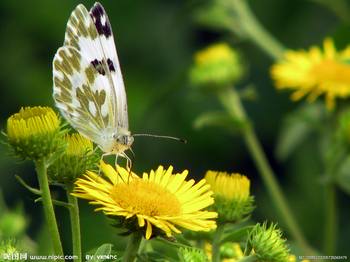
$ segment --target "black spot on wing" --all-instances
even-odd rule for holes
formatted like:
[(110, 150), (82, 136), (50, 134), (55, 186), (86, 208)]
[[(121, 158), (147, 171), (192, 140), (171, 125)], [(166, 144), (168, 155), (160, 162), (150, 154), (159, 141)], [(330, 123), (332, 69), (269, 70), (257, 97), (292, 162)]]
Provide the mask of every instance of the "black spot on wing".
[(100, 74), (105, 75), (105, 72), (102, 62), (96, 59), (95, 58), (92, 62), (91, 60), (91, 63), (94, 67)]
[(115, 72), (115, 69), (113, 61), (109, 58), (108, 57), (107, 62), (108, 66), (110, 71), (113, 72), (111, 71)]
[[(90, 62), (93, 66), (100, 74), (105, 75), (106, 71), (107, 70), (115, 72), (115, 69), (113, 61), (109, 58), (108, 58), (106, 64), (105, 60), (100, 60), (94, 59), (94, 60)], [(107, 68), (108, 65), (108, 70)]]
[(112, 35), (112, 31), (110, 23), (107, 15), (104, 9), (100, 3), (95, 3), (95, 5), (91, 8), (90, 12), (90, 16), (91, 16), (93, 20), (97, 30), (100, 35), (105, 35), (106, 37), (107, 38), (111, 36)]

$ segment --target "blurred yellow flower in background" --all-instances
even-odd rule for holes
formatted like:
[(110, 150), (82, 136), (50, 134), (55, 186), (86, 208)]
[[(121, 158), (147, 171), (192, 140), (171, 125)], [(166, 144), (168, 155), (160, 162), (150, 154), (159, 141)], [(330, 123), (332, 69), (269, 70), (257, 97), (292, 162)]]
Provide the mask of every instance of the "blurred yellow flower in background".
[(209, 88), (226, 88), (231, 85), (237, 81), (242, 77), (244, 70), (242, 65), (240, 59), (238, 52), (225, 43), (216, 43), (205, 48), (195, 53), (194, 58), (194, 63), (191, 69), (190, 74), (191, 82), (196, 86), (205, 86)]
[(231, 48), (225, 43), (218, 43), (210, 46), (200, 51), (195, 54), (195, 60), (196, 64), (201, 65), (212, 62), (221, 61), (228, 61), (232, 59), (235, 55)]
[[(222, 244), (220, 248), (220, 252), (221, 262), (236, 262), (241, 260), (244, 256), (243, 250), (242, 249), (239, 243), (233, 242), (227, 242), (223, 244)], [(206, 242), (204, 246), (204, 250), (210, 262), (211, 260), (212, 262), (212, 246), (210, 243)]]
[(350, 46), (341, 51), (337, 51), (332, 39), (326, 38), (323, 44), (323, 51), (320, 47), (314, 46), (307, 51), (303, 50), (299, 51), (289, 50), (285, 52), (283, 59), (271, 67), (271, 75), (278, 89), (289, 89), (293, 90), (292, 99), (296, 101), (307, 95), (309, 102), (314, 101), (319, 95), (325, 95), (326, 103), (328, 109), (334, 108), (336, 98), (346, 98), (350, 96)]
[[(95, 210), (102, 210), (106, 215), (119, 217), (131, 221), (135, 220), (133, 227), (128, 230), (140, 230), (145, 232), (145, 238), (148, 239), (154, 235), (154, 231), (161, 231), (169, 237), (174, 233), (181, 233), (178, 227), (184, 228), (195, 231), (209, 231), (216, 228), (216, 223), (214, 219), (217, 217), (217, 212), (201, 211), (214, 203), (213, 194), (205, 180), (201, 180), (196, 185), (194, 180), (185, 181), (188, 171), (186, 170), (178, 174), (173, 174), (173, 166), (165, 169), (160, 165), (156, 171), (151, 170), (150, 173), (144, 173), (142, 178), (131, 172), (119, 166), (115, 169), (101, 160), (100, 167), (107, 180), (93, 172), (88, 171), (84, 177), (77, 180), (74, 196), (90, 200), (90, 204), (95, 204), (101, 206)], [(155, 229), (151, 229), (154, 225)]]

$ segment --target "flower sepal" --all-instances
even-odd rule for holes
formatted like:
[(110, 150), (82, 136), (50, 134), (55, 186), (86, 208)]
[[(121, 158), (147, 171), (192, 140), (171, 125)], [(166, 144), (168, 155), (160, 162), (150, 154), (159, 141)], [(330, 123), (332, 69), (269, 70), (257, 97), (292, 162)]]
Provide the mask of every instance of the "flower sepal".
[[(129, 236), (134, 233), (140, 233), (144, 236), (146, 236), (147, 231), (146, 233), (147, 228), (146, 227), (142, 227), (138, 224), (138, 220), (135, 216), (130, 218), (127, 218), (123, 216), (108, 216), (108, 220), (109, 220), (111, 226), (112, 226), (117, 229), (117, 234), (121, 236)], [(149, 238), (148, 240), (153, 239), (157, 237), (163, 238), (164, 240), (172, 242), (176, 241), (176, 240), (173, 236), (168, 237), (163, 231), (157, 228), (153, 228), (155, 229), (152, 229), (152, 234)]]
[(221, 224), (226, 223), (232, 223), (243, 222), (247, 221), (250, 217), (251, 212), (254, 210), (254, 197), (250, 196), (246, 199), (244, 201), (242, 200), (233, 199), (229, 200), (223, 197), (219, 196), (218, 195), (215, 199), (215, 210), (220, 214), (222, 215), (218, 218), (217, 222)]

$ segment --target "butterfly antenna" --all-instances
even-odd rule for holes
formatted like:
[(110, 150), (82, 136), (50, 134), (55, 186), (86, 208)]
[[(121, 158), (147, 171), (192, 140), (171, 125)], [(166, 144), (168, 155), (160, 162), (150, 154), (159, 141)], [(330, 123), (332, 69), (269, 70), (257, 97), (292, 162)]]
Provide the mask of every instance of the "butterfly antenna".
[(181, 142), (186, 144), (187, 142), (187, 140), (181, 138), (170, 136), (157, 135), (149, 134), (133, 134), (133, 137), (141, 136), (145, 137), (149, 137), (160, 138), (169, 139)]

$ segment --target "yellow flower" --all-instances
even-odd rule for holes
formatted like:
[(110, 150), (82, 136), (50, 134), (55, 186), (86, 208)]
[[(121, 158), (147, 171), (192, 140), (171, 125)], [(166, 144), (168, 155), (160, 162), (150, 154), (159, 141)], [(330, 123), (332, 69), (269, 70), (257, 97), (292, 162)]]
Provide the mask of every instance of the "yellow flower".
[(210, 185), (214, 193), (215, 202), (214, 206), (219, 215), (219, 222), (231, 222), (238, 221), (242, 219), (251, 213), (253, 209), (253, 202), (254, 200), (252, 196), (250, 196), (250, 183), (249, 179), (245, 176), (238, 174), (229, 174), (225, 172), (211, 171), (207, 171), (205, 178)]
[(229, 60), (233, 58), (235, 56), (234, 55), (231, 48), (225, 43), (218, 43), (205, 48), (205, 49), (200, 51), (195, 54), (195, 63), (199, 65), (202, 65), (208, 63), (219, 61)]
[(222, 196), (228, 199), (240, 199), (245, 200), (249, 198), (250, 192), (250, 182), (247, 177), (237, 173), (231, 174), (224, 172), (212, 171), (210, 170), (206, 172), (205, 178), (210, 185), (215, 194)]
[(7, 121), (7, 135), (9, 143), (13, 148), (16, 154), (22, 157), (36, 160), (43, 157), (46, 157), (58, 150), (61, 150), (65, 146), (59, 138), (61, 137), (60, 128), (60, 120), (52, 108), (46, 107), (27, 107), (21, 109), (19, 112), (11, 116)]
[(91, 141), (77, 133), (73, 133), (72, 135), (67, 134), (64, 138), (68, 145), (64, 153), (49, 167), (48, 171), (48, 175), (51, 182), (56, 182), (61, 183), (70, 184), (75, 181), (77, 177), (82, 176), (86, 170), (94, 169), (100, 158), (93, 150), (93, 145)]
[(181, 232), (178, 227), (186, 228), (195, 231), (209, 231), (216, 228), (216, 223), (213, 219), (217, 217), (217, 213), (201, 210), (213, 204), (212, 192), (205, 180), (201, 180), (196, 185), (194, 180), (185, 181), (188, 171), (186, 170), (179, 174), (173, 174), (173, 167), (170, 166), (167, 170), (160, 165), (156, 171), (151, 170), (149, 174), (144, 173), (142, 178), (131, 172), (119, 166), (115, 169), (101, 161), (100, 167), (107, 179), (105, 179), (93, 172), (88, 171), (84, 178), (77, 179), (74, 195), (78, 197), (90, 200), (90, 204), (95, 204), (101, 206), (95, 210), (101, 210), (107, 215), (125, 218), (125, 224), (135, 221), (132, 227), (133, 229), (145, 231), (145, 238), (148, 239), (156, 232), (163, 232), (168, 236)]
[(327, 108), (330, 109), (334, 108), (335, 98), (346, 98), (350, 96), (350, 66), (349, 62), (350, 56), (350, 46), (341, 51), (337, 51), (332, 40), (328, 37), (323, 44), (323, 51), (321, 48), (314, 46), (307, 51), (296, 51), (290, 50), (285, 53), (283, 60), (275, 64), (271, 69), (272, 78), (275, 80), (275, 84), (278, 89), (288, 89), (295, 90), (292, 96), (292, 100), (298, 100), (307, 95), (309, 101), (314, 101), (319, 95), (325, 95)]
[(84, 137), (77, 133), (73, 133), (72, 135), (67, 135), (66, 138), (67, 142), (68, 140), (68, 145), (67, 147), (66, 154), (70, 156), (80, 156), (85, 154), (87, 150), (88, 151), (92, 151), (93, 150), (93, 146), (92, 142), (88, 139)]
[(221, 87), (225, 88), (232, 83), (238, 81), (242, 77), (243, 73), (243, 68), (240, 62), (238, 53), (227, 44), (225, 43), (218, 43), (210, 46), (202, 50), (197, 52), (194, 57), (194, 64), (191, 70), (190, 74), (193, 85), (204, 86), (209, 86), (210, 88)]

